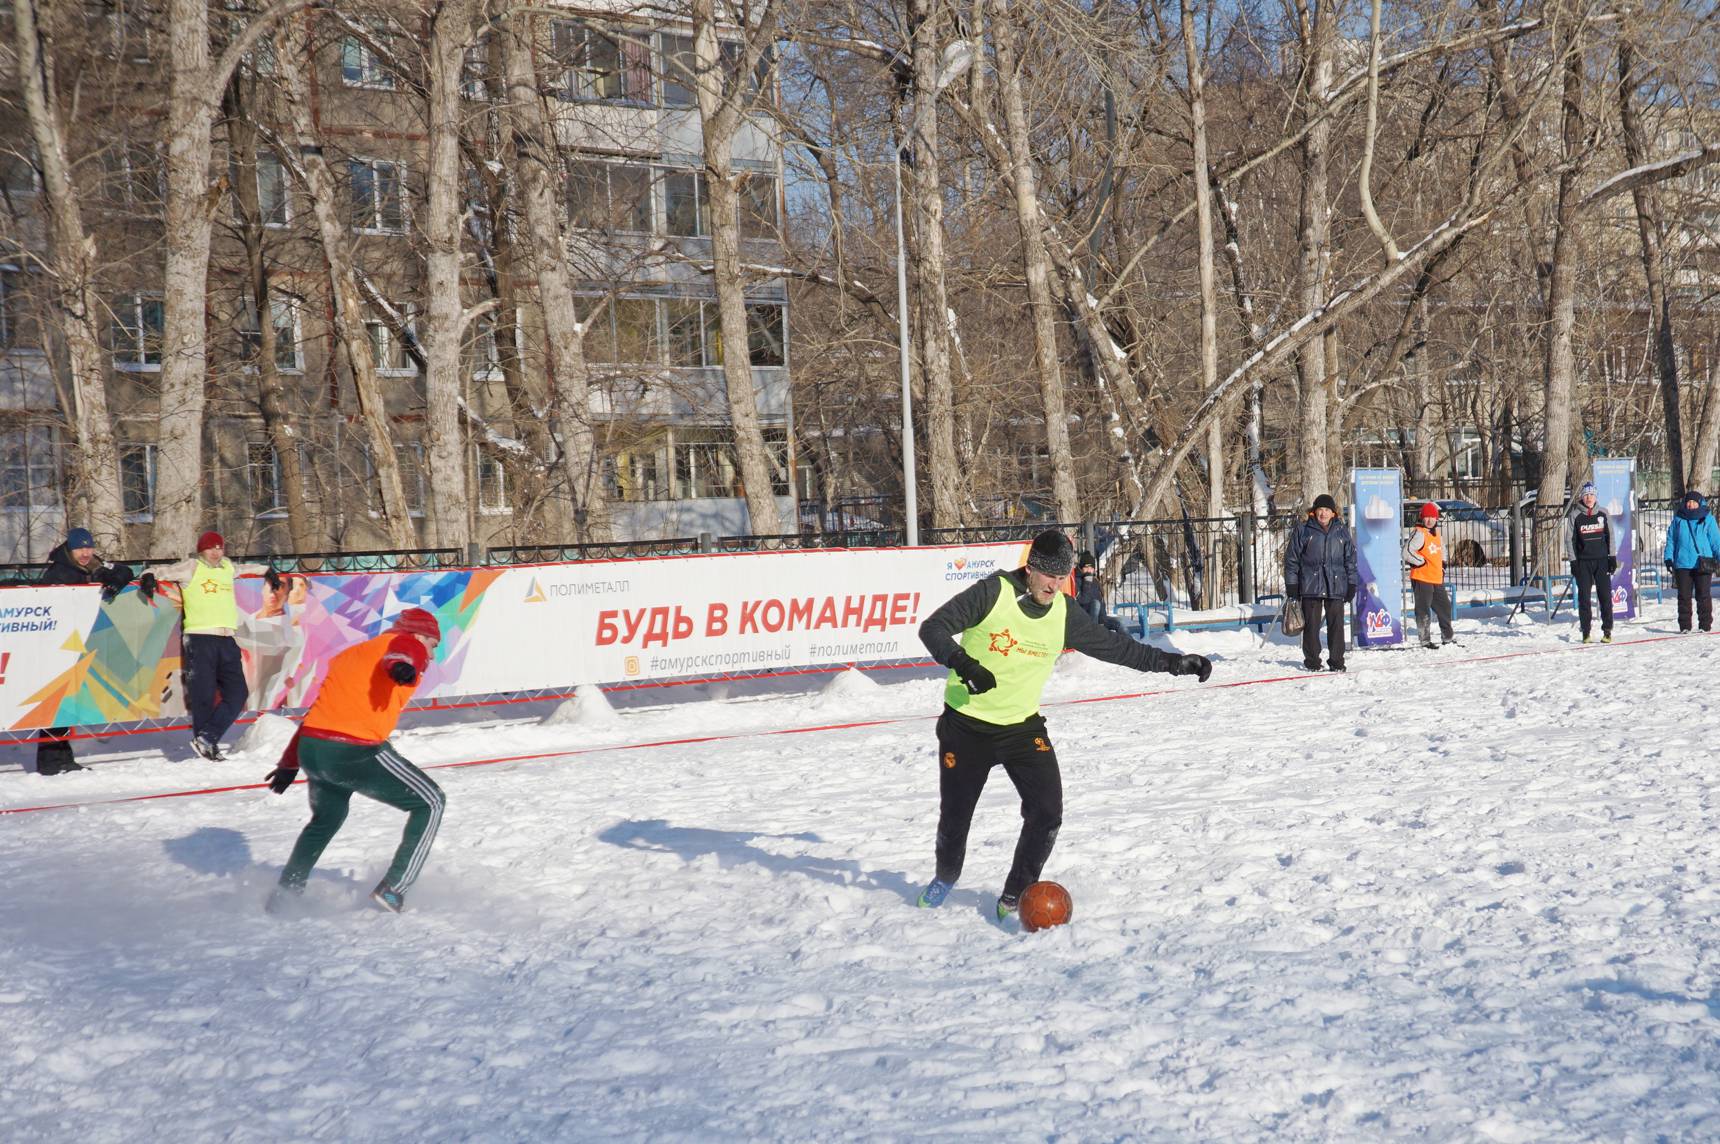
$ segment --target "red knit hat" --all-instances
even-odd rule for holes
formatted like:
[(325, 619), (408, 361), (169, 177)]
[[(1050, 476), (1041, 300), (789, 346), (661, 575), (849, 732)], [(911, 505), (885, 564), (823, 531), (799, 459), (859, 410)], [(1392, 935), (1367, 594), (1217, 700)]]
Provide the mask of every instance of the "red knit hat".
[(425, 609), (413, 607), (401, 612), (393, 621), (393, 630), (401, 633), (426, 635), (440, 641), (441, 631), (436, 617)]
[(204, 532), (199, 538), (195, 549), (199, 553), (217, 546), (224, 547), (224, 539), (219, 532), (212, 530)]
[(1437, 505), (1432, 502), (1427, 502), (1422, 505), (1419, 515), (1421, 520), (1426, 520), (1430, 518), (1436, 518), (1440, 515), (1440, 511)]

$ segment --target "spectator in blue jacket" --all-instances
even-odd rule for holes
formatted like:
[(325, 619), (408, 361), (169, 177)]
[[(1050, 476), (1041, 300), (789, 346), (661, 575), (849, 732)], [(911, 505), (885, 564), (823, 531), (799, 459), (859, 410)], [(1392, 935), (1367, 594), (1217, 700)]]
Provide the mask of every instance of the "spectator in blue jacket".
[(1691, 632), (1692, 604), (1694, 600), (1701, 631), (1711, 631), (1713, 615), (1711, 592), (1713, 574), (1720, 563), (1720, 529), (1708, 509), (1703, 494), (1693, 489), (1686, 492), (1668, 529), (1664, 556), (1666, 569), (1673, 574), (1677, 587), (1679, 631), (1683, 633)]
[(1306, 520), (1293, 531), (1285, 556), (1286, 594), (1299, 599), (1304, 623), (1302, 634), (1304, 666), (1309, 671), (1321, 671), (1319, 634), (1323, 616), (1327, 636), (1328, 668), (1335, 672), (1345, 672), (1344, 610), (1346, 601), (1353, 600), (1359, 586), (1356, 548), (1348, 527), (1337, 516), (1337, 504), (1330, 494), (1318, 495)]

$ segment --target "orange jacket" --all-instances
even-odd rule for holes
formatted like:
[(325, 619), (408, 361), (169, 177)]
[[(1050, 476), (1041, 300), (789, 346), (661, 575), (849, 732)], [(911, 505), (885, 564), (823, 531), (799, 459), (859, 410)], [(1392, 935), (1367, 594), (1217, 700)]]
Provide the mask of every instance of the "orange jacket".
[(1432, 584), (1444, 584), (1444, 549), (1443, 540), (1438, 532), (1418, 525), (1405, 546), (1406, 561), (1410, 564), (1410, 580)]
[(381, 743), (389, 738), (396, 726), (400, 714), (416, 690), (417, 682), (401, 684), (390, 675), (390, 668), (399, 662), (411, 663), (420, 680), (429, 660), (423, 643), (411, 635), (390, 631), (348, 648), (333, 659), (318, 693), (303, 722), (303, 731), (313, 737), (360, 743)]

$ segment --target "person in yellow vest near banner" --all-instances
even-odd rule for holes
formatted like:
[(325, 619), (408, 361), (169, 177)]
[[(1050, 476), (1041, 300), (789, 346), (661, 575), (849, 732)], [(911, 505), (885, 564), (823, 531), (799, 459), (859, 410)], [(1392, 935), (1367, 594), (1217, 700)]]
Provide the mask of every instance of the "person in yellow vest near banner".
[[(1409, 566), (1418, 635), (1423, 648), (1435, 648), (1455, 641), (1452, 619), (1452, 602), (1444, 581), (1444, 542), (1439, 532), (1440, 509), (1429, 501), (1421, 506), (1418, 524), (1404, 545), (1405, 559)], [(1433, 643), (1429, 620), (1430, 610), (1437, 619), (1441, 634), (1441, 645)]]
[(323, 682), (301, 726), (266, 781), (277, 795), (290, 788), (301, 766), (307, 774), (312, 817), (302, 831), (265, 908), (273, 914), (302, 892), (312, 869), (347, 817), (351, 796), (356, 792), (409, 813), (391, 866), (370, 896), (379, 907), (397, 913), (403, 908), (405, 892), (417, 878), (434, 842), (446, 801), (440, 786), (397, 752), (388, 740), (439, 646), (441, 631), (435, 615), (421, 608), (408, 608), (397, 616), (390, 630), (340, 652), (330, 663)]
[(1075, 565), (1075, 547), (1061, 531), (1047, 530), (1034, 539), (1024, 568), (998, 572), (970, 586), (933, 612), (920, 627), (919, 636), (936, 661), (950, 669), (945, 686), (945, 706), (937, 724), (940, 808), (935, 847), (936, 874), (917, 900), (920, 908), (940, 907), (961, 874), (972, 816), (991, 770), (1001, 764), (1021, 798), (1022, 825), (1012, 865), (995, 908), (1000, 923), (1016, 912), (1022, 890), (1038, 879), (1054, 845), (1062, 820), (1062, 787), (1057, 758), (1039, 708), (1041, 694), (1060, 655), (1067, 649), (1131, 668), (1208, 679), (1212, 665), (1205, 656), (1172, 654), (1104, 628), (1060, 590)]
[(249, 696), (241, 654), (235, 635), (240, 626), (233, 582), (240, 575), (263, 575), (272, 589), (280, 589), (284, 579), (268, 565), (255, 563), (236, 564), (226, 558), (223, 536), (210, 530), (199, 537), (196, 556), (155, 571), (156, 580), (179, 583), (183, 610), (183, 666), (187, 706), (192, 719), (192, 748), (205, 759), (221, 761), (220, 739), (244, 710)]

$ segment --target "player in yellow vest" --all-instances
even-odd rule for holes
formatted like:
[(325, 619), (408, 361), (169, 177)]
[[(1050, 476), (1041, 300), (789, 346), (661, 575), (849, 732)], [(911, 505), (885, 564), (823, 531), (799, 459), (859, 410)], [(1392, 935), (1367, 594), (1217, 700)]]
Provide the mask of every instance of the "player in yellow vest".
[(971, 818), (991, 770), (1001, 764), (1020, 795), (1023, 822), (1011, 868), (995, 907), (1000, 922), (1016, 911), (1022, 889), (1038, 880), (1055, 842), (1062, 818), (1062, 786), (1056, 755), (1039, 708), (1041, 693), (1065, 648), (1138, 670), (1208, 678), (1212, 666), (1205, 656), (1171, 654), (1102, 627), (1059, 590), (1075, 564), (1075, 548), (1061, 531), (1047, 530), (1034, 539), (1025, 568), (997, 572), (967, 588), (936, 610), (920, 627), (920, 637), (936, 661), (950, 669), (945, 688), (945, 707), (937, 725), (941, 809), (936, 838), (936, 875), (917, 901), (924, 909), (940, 906), (961, 874)]
[(233, 582), (238, 575), (263, 575), (272, 588), (278, 589), (284, 581), (269, 565), (251, 563), (236, 564), (225, 558), (224, 540), (218, 532), (208, 531), (199, 538), (196, 556), (155, 571), (156, 580), (179, 583), (183, 608), (183, 671), (187, 705), (192, 719), (193, 749), (206, 760), (221, 760), (220, 739), (246, 707), (248, 692), (241, 653), (235, 637), (239, 622)]
[(1429, 611), (1437, 618), (1441, 633), (1441, 644), (1452, 644), (1455, 638), (1452, 623), (1452, 602), (1444, 581), (1445, 546), (1438, 529), (1440, 510), (1432, 501), (1422, 504), (1418, 524), (1405, 544), (1405, 561), (1409, 565), (1417, 629), (1421, 644), (1424, 648), (1435, 648), (1429, 624)]

